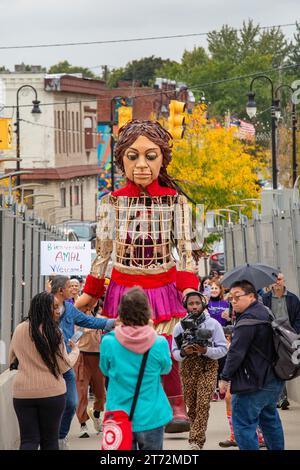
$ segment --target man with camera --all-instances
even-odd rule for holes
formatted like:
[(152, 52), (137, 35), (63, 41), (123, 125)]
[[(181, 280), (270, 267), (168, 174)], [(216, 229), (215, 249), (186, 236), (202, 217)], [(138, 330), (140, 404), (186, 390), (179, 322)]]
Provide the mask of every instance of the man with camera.
[(183, 386), (185, 404), (187, 405), (189, 418), (191, 424), (189, 438), (190, 450), (201, 450), (206, 440), (206, 432), (210, 406), (211, 397), (216, 385), (218, 366), (218, 359), (225, 356), (227, 353), (226, 341), (222, 327), (219, 323), (211, 317), (206, 309), (207, 305), (205, 297), (197, 291), (191, 291), (185, 296), (183, 304), (187, 311), (187, 316), (176, 325), (174, 329), (172, 343), (172, 351), (174, 359), (182, 363), (180, 373)]

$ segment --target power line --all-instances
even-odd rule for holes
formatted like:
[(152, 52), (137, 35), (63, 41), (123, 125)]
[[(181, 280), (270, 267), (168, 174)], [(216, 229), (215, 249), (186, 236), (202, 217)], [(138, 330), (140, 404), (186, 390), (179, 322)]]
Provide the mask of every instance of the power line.
[(223, 83), (239, 80), (246, 78), (249, 78), (255, 76), (259, 74), (263, 74), (292, 68), (299, 67), (300, 67), (300, 64), (290, 64), (292, 65), (288, 65), (275, 68), (271, 68), (264, 71), (253, 72), (253, 73), (229, 78), (215, 81), (208, 82), (190, 87), (188, 88), (192, 90), (199, 88)]
[[(135, 42), (149, 41), (156, 40), (171, 39), (193, 37), (203, 36), (207, 36), (210, 32), (203, 32), (199, 33), (195, 33), (172, 35), (158, 36), (144, 37), (125, 39), (106, 40), (98, 41), (71, 42), (67, 43), (38, 44), (34, 45), (10, 46), (0, 46), (0, 50), (24, 49), (33, 48), (45, 48), (54, 47), (75, 46), (96, 45), (113, 44)], [(297, 23), (289, 23), (287, 24), (273, 25), (258, 27), (259, 30), (296, 26)], [(239, 27), (236, 31), (243, 31)]]
[[(292, 64), (290, 65), (268, 69), (267, 70), (254, 72), (250, 74), (242, 75), (220, 80), (203, 83), (189, 87), (189, 89), (197, 91), (197, 89), (229, 82), (243, 79), (253, 77), (257, 75), (283, 70), (300, 67), (300, 64)], [(101, 98), (97, 97), (96, 98), (87, 100), (63, 101), (59, 102), (40, 103), (39, 106), (50, 106), (75, 104), (84, 103), (92, 103), (96, 102), (107, 101), (110, 97), (105, 97)], [(144, 93), (139, 95), (132, 95), (127, 98), (138, 99), (150, 96), (165, 94), (173, 94), (177, 91), (173, 89), (164, 91), (161, 90), (148, 93)], [(8, 106), (4, 106), (3, 109), (15, 109), (17, 105), (10, 105)], [(19, 105), (19, 108), (23, 108), (32, 107), (32, 104), (28, 104), (24, 105)], [(103, 89), (103, 93), (104, 92), (110, 89)]]

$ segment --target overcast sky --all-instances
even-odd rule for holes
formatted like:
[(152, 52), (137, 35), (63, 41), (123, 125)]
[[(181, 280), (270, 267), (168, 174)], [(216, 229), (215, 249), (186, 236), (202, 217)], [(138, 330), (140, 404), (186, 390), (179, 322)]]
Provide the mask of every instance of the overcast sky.
[[(296, 20), (300, 21), (300, 0), (253, 0), (246, 2), (239, 0), (78, 0), (52, 0), (48, 2), (41, 0), (0, 0), (0, 46), (41, 44), (105, 40), (141, 37), (207, 32), (226, 24), (239, 28), (243, 21), (251, 18), (262, 26), (292, 23)], [(66, 59), (72, 64), (88, 67), (94, 67), (106, 64), (111, 68), (125, 65), (129, 61), (152, 55), (179, 60), (185, 48), (190, 50), (195, 46), (201, 45), (206, 47), (206, 37), (181, 38), (119, 44), (58, 47), (41, 49), (0, 50), (0, 64), (13, 70), (14, 64), (21, 63), (49, 66)], [(294, 27), (287, 27), (282, 30), (292, 39)], [(94, 73), (98, 73), (101, 68), (93, 68)]]

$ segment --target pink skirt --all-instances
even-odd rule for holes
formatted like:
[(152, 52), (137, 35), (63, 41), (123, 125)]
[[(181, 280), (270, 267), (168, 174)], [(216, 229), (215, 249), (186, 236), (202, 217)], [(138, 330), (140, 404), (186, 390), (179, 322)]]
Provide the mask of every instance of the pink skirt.
[[(173, 282), (163, 286), (154, 288), (145, 288), (143, 289), (147, 296), (152, 310), (152, 318), (155, 324), (160, 324), (158, 323), (169, 321), (173, 318), (182, 318), (187, 314), (182, 304), (182, 296), (181, 292), (177, 290), (175, 282)], [(103, 309), (103, 315), (104, 315), (110, 318), (116, 318), (118, 315), (118, 308), (121, 298), (125, 292), (129, 290), (129, 287), (123, 286), (111, 280), (106, 293)]]

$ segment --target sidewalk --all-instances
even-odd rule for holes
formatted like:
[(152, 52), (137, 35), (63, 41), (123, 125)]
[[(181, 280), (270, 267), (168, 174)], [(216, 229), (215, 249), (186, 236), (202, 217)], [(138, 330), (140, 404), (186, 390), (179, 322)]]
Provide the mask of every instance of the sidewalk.
[[(225, 401), (211, 403), (210, 417), (208, 422), (207, 439), (204, 450), (222, 450), (217, 444), (228, 437), (228, 427), (225, 410)], [(296, 404), (295, 402), (291, 402), (290, 409), (285, 411), (280, 410), (280, 414), (284, 428), (286, 447), (287, 450), (300, 450), (300, 444), (299, 438), (300, 432), (300, 404)], [(90, 431), (90, 437), (81, 439), (77, 437), (79, 429), (79, 425), (76, 416), (72, 424), (69, 441), (70, 448), (76, 450), (99, 450), (100, 442), (100, 435), (96, 435), (92, 424), (89, 420), (87, 424)], [(180, 434), (165, 434), (164, 445), (164, 450), (188, 450), (188, 433)]]

